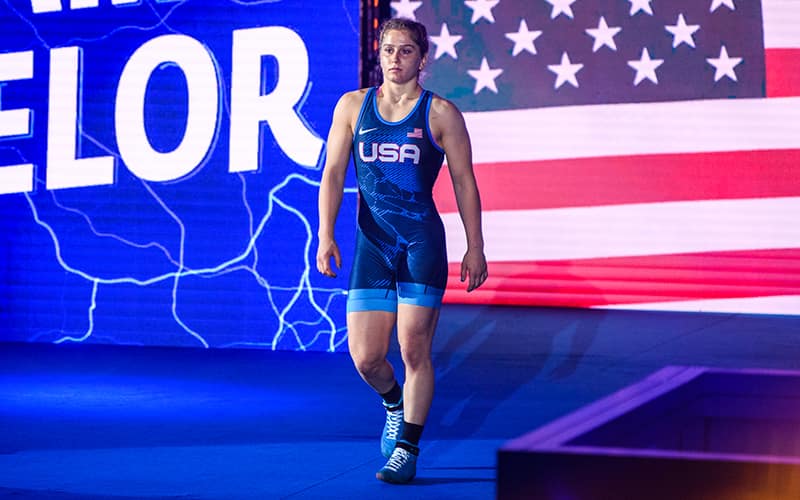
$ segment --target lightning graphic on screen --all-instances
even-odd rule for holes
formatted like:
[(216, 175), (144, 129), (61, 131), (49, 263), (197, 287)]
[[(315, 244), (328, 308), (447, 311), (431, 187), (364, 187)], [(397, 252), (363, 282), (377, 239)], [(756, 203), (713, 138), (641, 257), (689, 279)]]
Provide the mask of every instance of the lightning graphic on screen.
[[(65, 326), (57, 331), (36, 331), (29, 340), (47, 339), (56, 343), (95, 341), (116, 342), (113, 333), (100, 335), (100, 310), (107, 314), (115, 309), (113, 294), (133, 288), (169, 291), (169, 301), (158, 306), (168, 309), (173, 325), (189, 339), (175, 342), (211, 347), (256, 347), (273, 349), (322, 350), (337, 351), (347, 339), (343, 313), (346, 292), (340, 283), (327, 287), (316, 285), (314, 220), (317, 206), (308, 207), (308, 199), (319, 189), (318, 170), (304, 168), (308, 173), (288, 172), (265, 187), (263, 176), (238, 173), (224, 175), (238, 183), (239, 210), (247, 222), (231, 222), (232, 231), (246, 226), (247, 234), (217, 235), (221, 240), (244, 241), (243, 249), (226, 255), (197, 255), (189, 239), (189, 234), (197, 234), (198, 216), (184, 213), (172, 197), (178, 184), (160, 184), (137, 179), (133, 187), (129, 178), (124, 189), (140, 192), (151, 201), (141, 215), (159, 219), (159, 229), (166, 239), (143, 237), (130, 229), (109, 231), (108, 215), (102, 213), (101, 203), (93, 207), (71, 191), (46, 190), (40, 167), (35, 178), (36, 192), (22, 194), (35, 226), (46, 233), (52, 256), (63, 273), (86, 282), (84, 330)], [(270, 330), (236, 332), (211, 339), (198, 311), (217, 310), (216, 301), (223, 303), (237, 293), (226, 280), (234, 276), (240, 288), (256, 287), (263, 302), (258, 314), (269, 317)], [(45, 49), (77, 41), (84, 43), (101, 43), (115, 34), (128, 30), (143, 32), (154, 30), (181, 33), (181, 29), (172, 25), (170, 19), (178, 8), (191, 2), (183, 1), (158, 9), (159, 2), (143, 2), (155, 17), (152, 22), (117, 26), (103, 36), (82, 36), (50, 43), (34, 16), (27, 16), (5, 0), (6, 9), (31, 28), (32, 36)], [(122, 159), (106, 138), (102, 138), (78, 125), (78, 142), (114, 157), (117, 171), (122, 169)], [(120, 264), (102, 266), (84, 258), (76, 258), (76, 241), (82, 246), (113, 249)], [(285, 235), (293, 235), (280, 243), (302, 257), (299, 264), (274, 250), (264, 250), (264, 245)], [(226, 282), (223, 292), (198, 298), (199, 281), (211, 282), (215, 280)], [(228, 86), (220, 74), (221, 111), (230, 119)], [(58, 2), (33, 2), (33, 12), (57, 12), (63, 6)], [(100, 198), (122, 188), (119, 173), (114, 185), (95, 189), (93, 197)], [(355, 206), (356, 187), (345, 188), (345, 205)], [(71, 9), (90, 9), (98, 6), (91, 2), (71, 2)], [(141, 2), (114, 2), (128, 10)], [(281, 224), (281, 233), (276, 235), (267, 226)], [(11, 147), (20, 158), (32, 164), (21, 151)], [(76, 240), (75, 232), (87, 235), (83, 240)], [(214, 316), (212, 320), (224, 323), (226, 318)], [(220, 315), (225, 316), (227, 310), (220, 304)], [(236, 207), (225, 206), (226, 214)], [(204, 173), (215, 166), (205, 165)]]
[[(175, 271), (144, 279), (130, 277), (102, 278), (71, 266), (63, 257), (58, 234), (51, 224), (42, 219), (32, 197), (28, 194), (24, 194), (36, 224), (44, 229), (50, 236), (59, 265), (67, 272), (79, 276), (92, 284), (90, 303), (87, 312), (88, 328), (81, 336), (65, 335), (57, 339), (56, 343), (71, 341), (76, 342), (84, 341), (92, 335), (94, 324), (93, 314), (97, 306), (97, 293), (100, 285), (132, 284), (143, 287), (166, 281), (173, 282), (171, 310), (176, 323), (206, 348), (209, 344), (202, 335), (183, 322), (178, 313), (178, 296), (181, 278), (188, 276), (211, 278), (228, 273), (244, 270), (252, 274), (253, 278), (269, 296), (272, 289), (267, 279), (256, 270), (256, 266), (242, 263), (251, 255), (257, 260), (257, 242), (276, 205), (296, 217), (305, 230), (306, 238), (303, 244), (304, 266), (300, 273), (296, 287), (287, 289), (293, 293), (291, 301), (282, 307), (271, 301), (272, 309), (279, 321), (279, 327), (268, 342), (238, 342), (222, 346), (267, 346), (275, 350), (283, 335), (290, 334), (295, 338), (299, 349), (304, 350), (313, 345), (323, 336), (328, 336), (328, 350), (333, 351), (345, 340), (345, 327), (339, 326), (329, 312), (333, 299), (346, 293), (340, 289), (314, 289), (309, 278), (314, 257), (312, 225), (304, 213), (278, 196), (279, 191), (294, 180), (318, 188), (320, 183), (301, 175), (295, 174), (289, 176), (269, 193), (269, 209), (250, 236), (250, 242), (243, 253), (214, 267), (201, 269), (191, 269), (183, 266), (183, 237), (186, 228), (181, 221), (146, 183), (142, 183), (163, 209), (174, 217), (181, 230), (181, 257), (176, 261), (164, 246), (154, 242), (144, 245), (135, 243), (115, 234), (98, 232), (93, 226), (90, 216), (79, 210), (66, 207), (58, 203), (55, 194), (51, 193), (54, 201), (60, 208), (77, 213), (85, 219), (95, 236), (112, 238), (126, 245), (136, 248), (156, 247), (163, 251), (175, 267)], [(293, 307), (302, 298), (306, 298), (319, 315), (316, 321), (291, 321), (287, 319)], [(304, 341), (301, 332), (308, 327), (315, 328), (314, 334), (308, 341)], [(345, 193), (355, 194), (356, 188), (346, 188)], [(321, 302), (315, 297), (315, 293), (327, 297)], [(243, 190), (246, 190), (246, 181), (242, 178)], [(248, 205), (248, 213), (252, 214)]]

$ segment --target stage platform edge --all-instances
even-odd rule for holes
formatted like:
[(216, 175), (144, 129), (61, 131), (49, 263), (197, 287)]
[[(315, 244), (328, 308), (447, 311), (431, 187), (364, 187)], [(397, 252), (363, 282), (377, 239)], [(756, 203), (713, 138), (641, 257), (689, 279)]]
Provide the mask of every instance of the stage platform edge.
[(644, 379), (501, 446), (497, 458), (497, 498), (501, 500), (522, 499), (650, 499), (718, 499), (733, 500), (800, 499), (800, 371), (743, 369), (721, 369), (693, 366), (666, 366)]

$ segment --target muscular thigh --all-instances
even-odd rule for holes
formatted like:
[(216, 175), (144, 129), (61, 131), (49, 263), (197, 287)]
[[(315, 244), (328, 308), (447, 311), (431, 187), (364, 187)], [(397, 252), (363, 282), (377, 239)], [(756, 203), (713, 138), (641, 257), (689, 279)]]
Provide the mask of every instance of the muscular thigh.
[(396, 313), (384, 311), (358, 311), (347, 313), (348, 339), (348, 346), (351, 356), (355, 359), (381, 359), (385, 357), (388, 351), (392, 332), (394, 328), (397, 317)]
[(429, 357), (430, 353), (432, 340), (438, 321), (440, 309), (407, 304), (400, 304), (398, 308), (397, 327), (398, 341), (405, 356), (424, 357)]

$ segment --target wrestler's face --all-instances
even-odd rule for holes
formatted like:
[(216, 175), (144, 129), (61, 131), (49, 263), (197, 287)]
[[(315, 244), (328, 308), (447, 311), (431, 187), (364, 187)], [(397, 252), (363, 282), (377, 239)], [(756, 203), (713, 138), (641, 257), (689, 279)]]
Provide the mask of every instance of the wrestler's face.
[(421, 55), (420, 49), (406, 30), (390, 30), (385, 33), (380, 48), (380, 62), (383, 74), (384, 80), (399, 83), (404, 83), (417, 78), (425, 60)]

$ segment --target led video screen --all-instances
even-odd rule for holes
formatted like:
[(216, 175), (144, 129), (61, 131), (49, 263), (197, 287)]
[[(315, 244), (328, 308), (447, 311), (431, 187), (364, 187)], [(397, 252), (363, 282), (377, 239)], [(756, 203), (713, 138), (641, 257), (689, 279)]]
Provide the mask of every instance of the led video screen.
[[(346, 349), (345, 300), (355, 226), (356, 188), (351, 168), (336, 232), (345, 263), (335, 280), (315, 272), (317, 197), (327, 132), (337, 97), (359, 84), (359, 2), (282, 2), (81, 0), (1, 1), (0, 6), (0, 299), (0, 341), (79, 342), (336, 351)], [(465, 114), (482, 198), (489, 281), (468, 295), (458, 277), (465, 241), (446, 168), (434, 192), (446, 226), (450, 275), (444, 302), (456, 303), (788, 314), (800, 314), (800, 134), (800, 10), (793, 0), (614, 1), (610, 0), (466, 2), (429, 0), (390, 2), (392, 14), (425, 22), (432, 42), (422, 84), (456, 103)]]
[[(345, 281), (321, 277), (312, 266), (316, 243), (317, 195), (327, 132), (336, 99), (359, 83), (359, 2), (297, 2), (66, 0), (0, 1), (0, 256), (0, 339), (7, 341), (83, 342), (316, 350), (334, 350), (345, 340), (344, 313)], [(352, 224), (343, 223), (340, 237), (345, 253), (352, 247)], [(355, 209), (355, 196), (349, 191), (342, 209), (344, 218)]]

